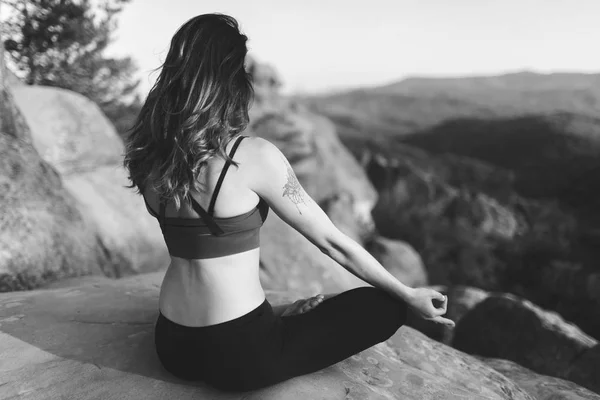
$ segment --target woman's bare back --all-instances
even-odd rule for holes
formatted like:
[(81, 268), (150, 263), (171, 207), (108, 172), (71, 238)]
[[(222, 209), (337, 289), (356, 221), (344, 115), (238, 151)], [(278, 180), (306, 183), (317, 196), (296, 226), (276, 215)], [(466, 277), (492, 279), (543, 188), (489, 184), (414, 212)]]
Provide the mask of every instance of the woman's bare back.
[[(187, 259), (172, 256), (161, 287), (159, 302), (160, 311), (166, 317), (176, 323), (187, 326), (203, 326), (212, 325), (230, 320), (245, 314), (259, 305), (264, 301), (265, 295), (259, 280), (259, 267), (260, 249), (256, 248), (244, 252), (220, 257), (203, 259)], [(232, 164), (226, 174), (217, 195), (214, 207), (214, 217), (219, 218), (227, 218), (243, 214), (255, 208), (260, 199), (258, 195), (249, 189), (245, 179), (243, 165), (252, 161), (244, 149), (243, 140), (233, 159), (240, 164), (238, 169)], [(206, 211), (225, 162), (222, 158), (216, 157), (208, 161), (199, 178), (206, 190), (202, 192), (192, 194), (195, 199)], [(187, 202), (183, 203), (178, 211), (172, 202), (165, 208), (165, 216), (177, 218), (201, 218)], [(154, 210), (159, 210), (158, 196), (149, 189), (144, 194), (149, 206)], [(229, 143), (226, 150), (228, 154), (235, 140)]]

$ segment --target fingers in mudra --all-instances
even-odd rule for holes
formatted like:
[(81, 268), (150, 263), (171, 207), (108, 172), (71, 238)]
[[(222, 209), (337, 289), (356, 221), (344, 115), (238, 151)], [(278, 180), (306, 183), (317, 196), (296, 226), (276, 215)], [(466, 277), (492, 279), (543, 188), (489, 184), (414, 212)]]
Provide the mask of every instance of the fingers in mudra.
[[(436, 307), (434, 304), (434, 311), (430, 317), (424, 318), (433, 322), (440, 323), (450, 327), (455, 327), (455, 322), (447, 318), (441, 317), (447, 313), (448, 297), (444, 295), (440, 305)], [(441, 300), (435, 299), (439, 302)]]
[(288, 316), (305, 313), (313, 309), (319, 305), (324, 299), (323, 295), (320, 294), (306, 299), (302, 299), (298, 300), (288, 307), (281, 316)]

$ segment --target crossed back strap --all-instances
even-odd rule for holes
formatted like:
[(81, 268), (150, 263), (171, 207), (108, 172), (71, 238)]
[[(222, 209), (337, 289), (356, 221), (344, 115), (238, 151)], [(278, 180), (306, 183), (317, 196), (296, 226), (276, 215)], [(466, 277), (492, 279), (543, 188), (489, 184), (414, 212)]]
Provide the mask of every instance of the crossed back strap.
[[(208, 214), (212, 216), (214, 212), (214, 208), (217, 196), (220, 190), (222, 183), (231, 163), (230, 160), (226, 160), (226, 162), (223, 168), (219, 177), (212, 196), (209, 206), (208, 210)], [(232, 159), (240, 143), (246, 136), (240, 136), (233, 145), (231, 150), (229, 154), (229, 159)]]
[[(219, 177), (211, 198), (208, 211), (204, 210), (196, 200), (189, 194), (189, 199), (193, 209), (197, 212), (208, 227), (212, 234), (217, 235), (223, 234), (224, 232), (214, 220), (213, 216), (215, 203), (217, 196), (230, 165), (231, 164), (230, 159), (232, 159), (242, 139), (247, 136), (240, 136), (233, 145), (229, 154), (229, 158), (225, 163)], [(166, 203), (161, 199), (159, 213), (161, 229), (165, 229), (165, 218)]]

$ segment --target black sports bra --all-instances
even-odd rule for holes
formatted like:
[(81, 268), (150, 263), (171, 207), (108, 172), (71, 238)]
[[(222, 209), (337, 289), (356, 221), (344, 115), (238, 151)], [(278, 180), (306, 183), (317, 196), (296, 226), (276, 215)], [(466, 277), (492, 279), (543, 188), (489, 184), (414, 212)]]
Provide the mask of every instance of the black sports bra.
[[(227, 160), (222, 170), (216, 185), (207, 211), (205, 211), (191, 195), (187, 198), (191, 203), (192, 208), (199, 214), (201, 218), (182, 218), (165, 216), (166, 203), (161, 199), (159, 213), (155, 212), (144, 198), (147, 209), (159, 222), (169, 253), (173, 256), (189, 259), (201, 259), (219, 257), (239, 253), (259, 247), (260, 243), (259, 231), (267, 217), (269, 209), (268, 205), (262, 198), (254, 209), (240, 215), (222, 218), (213, 216), (215, 201), (226, 173), (231, 163)], [(232, 159), (241, 141), (245, 136), (241, 136), (235, 142), (229, 154), (229, 158)]]

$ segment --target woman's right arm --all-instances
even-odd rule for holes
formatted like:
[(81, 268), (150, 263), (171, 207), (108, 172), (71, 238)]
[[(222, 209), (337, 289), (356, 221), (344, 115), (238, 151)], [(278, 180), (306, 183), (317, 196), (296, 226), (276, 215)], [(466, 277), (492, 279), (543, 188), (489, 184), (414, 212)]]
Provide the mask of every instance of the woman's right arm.
[[(265, 200), (279, 217), (303, 235), (323, 252), (350, 272), (364, 281), (387, 292), (391, 295), (404, 301), (418, 310), (422, 317), (451, 325), (452, 321), (440, 317), (446, 312), (446, 297), (432, 289), (413, 289), (403, 284), (390, 273), (367, 251), (359, 244), (339, 230), (315, 201), (307, 194), (298, 181), (294, 172), (286, 158), (276, 146), (261, 138), (252, 138), (248, 144), (248, 157), (253, 161), (244, 167), (249, 173), (249, 187)], [(443, 300), (443, 308), (436, 309), (431, 303), (431, 299)]]

